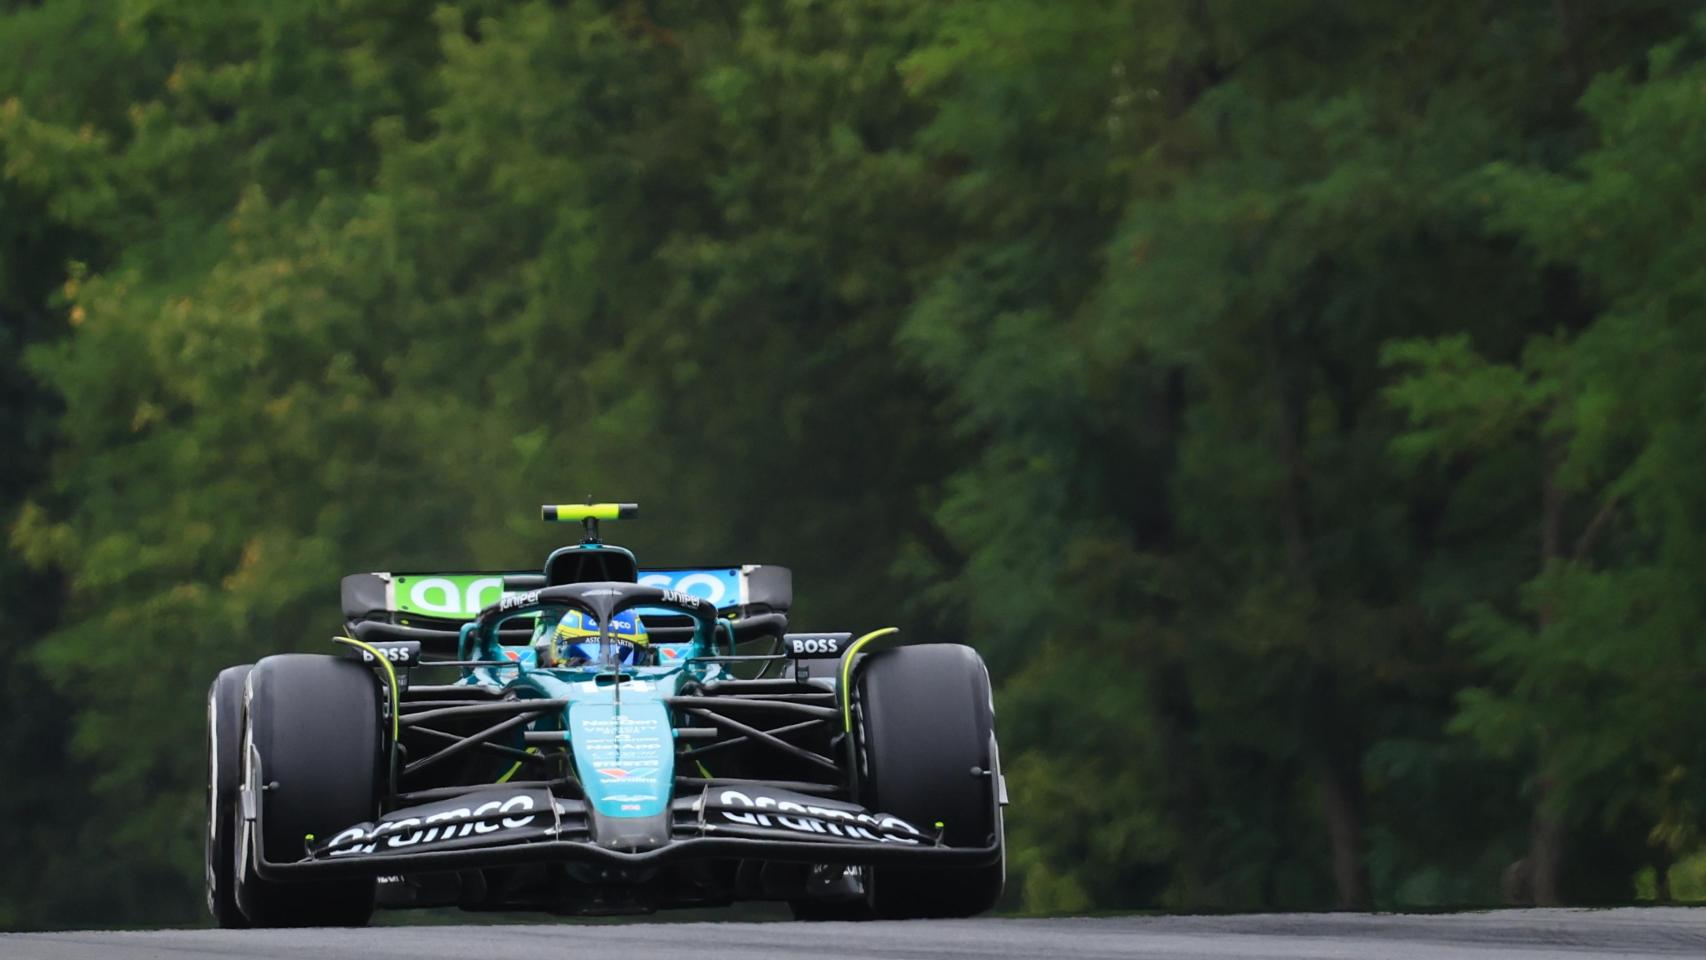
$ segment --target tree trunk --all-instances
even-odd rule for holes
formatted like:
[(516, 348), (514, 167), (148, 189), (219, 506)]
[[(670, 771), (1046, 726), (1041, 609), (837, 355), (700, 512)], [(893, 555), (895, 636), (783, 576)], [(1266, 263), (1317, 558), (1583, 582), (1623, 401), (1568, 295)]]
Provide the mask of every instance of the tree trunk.
[(1200, 840), (1208, 833), (1203, 813), (1209, 809), (1208, 793), (1195, 743), (1197, 717), (1183, 670), (1175, 663), (1158, 663), (1147, 673), (1152, 714), (1160, 758), (1169, 775), (1160, 786), (1166, 815), (1179, 843), (1175, 867), (1185, 909), (1217, 909), (1225, 907), (1211, 879), (1214, 872)]
[(1368, 910), (1371, 905), (1370, 881), (1363, 854), (1364, 803), (1361, 765), (1362, 741), (1355, 728), (1344, 719), (1350, 712), (1343, 702), (1336, 679), (1327, 671), (1317, 669), (1305, 688), (1313, 716), (1304, 726), (1309, 741), (1305, 751), (1316, 782), (1322, 816), (1330, 844), (1330, 862), (1335, 885), (1335, 908), (1341, 910)]
[(1337, 895), (1336, 908), (1342, 910), (1368, 910), (1371, 905), (1368, 874), (1361, 847), (1363, 825), (1362, 820), (1360, 770), (1343, 770), (1334, 765), (1324, 765), (1318, 769), (1323, 812), (1331, 841), (1333, 873)]
[(1654, 870), (1655, 884), (1655, 902), (1661, 904), (1667, 904), (1671, 902), (1672, 898), (1670, 879), (1670, 871), (1673, 861), (1668, 854), (1660, 852), (1654, 854), (1652, 866)]
[[(1313, 756), (1323, 817), (1328, 833), (1338, 909), (1365, 910), (1370, 906), (1370, 888), (1362, 847), (1361, 744), (1331, 668), (1316, 665), (1304, 690), (1304, 708), (1311, 718), (1303, 726), (1311, 741), (1305, 752)], [(1308, 496), (1310, 479), (1305, 447), (1307, 388), (1298, 369), (1301, 362), (1287, 356), (1281, 332), (1270, 328), (1270, 362), (1278, 399), (1278, 449), (1286, 470), (1281, 489), (1281, 522), (1287, 563), (1293, 580), (1314, 600), (1319, 600), (1311, 541), (1312, 535)]]
[(1559, 884), (1566, 837), (1563, 825), (1557, 816), (1546, 809), (1550, 786), (1548, 781), (1543, 781), (1535, 812), (1531, 833), (1530, 849), (1527, 859), (1534, 905), (1544, 907), (1558, 906), (1562, 904)]
[[(1550, 749), (1545, 731), (1541, 731), (1538, 761), (1541, 769), (1534, 808), (1527, 865), (1534, 905), (1556, 906), (1561, 904), (1560, 881), (1566, 838), (1565, 826), (1552, 806), (1556, 788), (1552, 778), (1546, 771)], [(1554, 440), (1547, 443), (1541, 483), (1541, 530), (1540, 567), (1543, 575), (1562, 557), (1564, 494), (1556, 479), (1564, 453), (1561, 442)], [(1536, 628), (1541, 634), (1550, 629), (1556, 618), (1555, 603), (1546, 595), (1539, 604)]]

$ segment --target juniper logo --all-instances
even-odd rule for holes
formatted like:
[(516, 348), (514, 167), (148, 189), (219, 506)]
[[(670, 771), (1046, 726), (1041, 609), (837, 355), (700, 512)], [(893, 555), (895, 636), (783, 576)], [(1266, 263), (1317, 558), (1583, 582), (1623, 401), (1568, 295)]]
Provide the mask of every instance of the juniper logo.
[(644, 572), (639, 578), (638, 583), (690, 595), (718, 607), (733, 603), (742, 602), (739, 576), (737, 570), (722, 570), (674, 571), (670, 572)]
[(508, 593), (503, 595), (500, 602), (500, 609), (505, 610), (534, 604), (539, 602), (540, 590), (533, 590), (525, 593)]
[(661, 598), (664, 602), (677, 604), (689, 607), (699, 607), (703, 601), (699, 597), (676, 590), (664, 589), (661, 593)]

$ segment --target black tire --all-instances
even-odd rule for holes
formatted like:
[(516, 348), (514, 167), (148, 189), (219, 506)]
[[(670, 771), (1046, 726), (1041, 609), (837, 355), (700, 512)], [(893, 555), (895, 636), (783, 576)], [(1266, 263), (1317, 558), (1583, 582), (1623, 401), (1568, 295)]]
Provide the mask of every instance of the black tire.
[[(270, 788), (259, 791), (259, 829), (269, 861), (292, 861), (303, 856), (307, 834), (322, 839), (376, 816), (383, 744), (379, 685), (368, 668), (332, 656), (282, 655), (262, 659), (248, 675), (244, 780), (255, 774), (250, 748), (258, 755), (260, 776)], [(251, 842), (238, 844), (236, 902), (253, 927), (365, 926), (374, 908), (376, 881), (372, 878), (318, 882), (271, 882), (254, 873), (255, 845)]]
[(793, 900), (788, 902), (794, 921), (809, 922), (862, 921), (875, 918), (868, 901), (862, 900)]
[(230, 667), (217, 675), (208, 691), (208, 714), (207, 834), (205, 840), (205, 882), (208, 907), (217, 925), (222, 928), (243, 928), (250, 925), (236, 903), (234, 890), (238, 823), (238, 789), (241, 775), (244, 685), (252, 665)]
[[(963, 645), (937, 644), (904, 647), (870, 656), (858, 675), (855, 701), (862, 801), (872, 811), (895, 815), (926, 828), (941, 823), (947, 845), (959, 847), (983, 847), (1004, 842), (1001, 815), (995, 792), (999, 774), (992, 699), (987, 671), (977, 652)], [(865, 873), (870, 911), (884, 919), (967, 917), (989, 910), (1000, 897), (1005, 882), (1005, 857), (987, 866), (960, 868), (873, 867)]]

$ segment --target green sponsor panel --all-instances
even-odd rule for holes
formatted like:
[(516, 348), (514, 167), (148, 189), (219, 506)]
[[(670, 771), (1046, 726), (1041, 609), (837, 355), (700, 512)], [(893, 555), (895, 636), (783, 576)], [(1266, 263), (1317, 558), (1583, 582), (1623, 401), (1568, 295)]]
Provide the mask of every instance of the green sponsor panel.
[(482, 609), (498, 602), (504, 593), (503, 574), (401, 574), (393, 576), (391, 585), (395, 610), (399, 612), (446, 618), (472, 619)]
[[(407, 573), (378, 574), (390, 581), (386, 608), (401, 614), (414, 614), (449, 619), (472, 619), (485, 607), (497, 603), (505, 593), (503, 582), (506, 576), (538, 576), (537, 571), (511, 572)], [(747, 584), (739, 567), (640, 569), (638, 583), (681, 592), (707, 600), (721, 608), (747, 602)]]

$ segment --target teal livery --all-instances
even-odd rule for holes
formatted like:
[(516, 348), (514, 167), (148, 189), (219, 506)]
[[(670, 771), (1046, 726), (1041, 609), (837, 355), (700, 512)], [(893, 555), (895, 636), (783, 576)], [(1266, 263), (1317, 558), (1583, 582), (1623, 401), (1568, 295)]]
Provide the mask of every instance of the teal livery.
[(783, 566), (745, 564), (641, 567), (630, 550), (604, 543), (598, 523), (635, 516), (634, 504), (547, 504), (544, 519), (583, 524), (582, 540), (553, 550), (536, 570), (356, 573), (343, 578), (339, 655), (281, 654), (219, 672), (208, 694), (207, 897), (215, 919), (223, 927), (363, 924), (376, 908), (447, 907), (598, 915), (781, 900), (803, 919), (968, 916), (992, 907), (1004, 888), (1004, 789), (988, 673), (975, 650), (959, 644), (902, 644), (898, 630), (792, 632), (792, 576)]
[(623, 675), (619, 697), (616, 683), (601, 680), (596, 668), (529, 670), (516, 685), (542, 698), (569, 700), (564, 723), (565, 741), (574, 744), (575, 771), (587, 800), (603, 817), (653, 817), (662, 813), (671, 795), (675, 757), (673, 724), (662, 698), (676, 693), (686, 667), (641, 668), (637, 673)]

